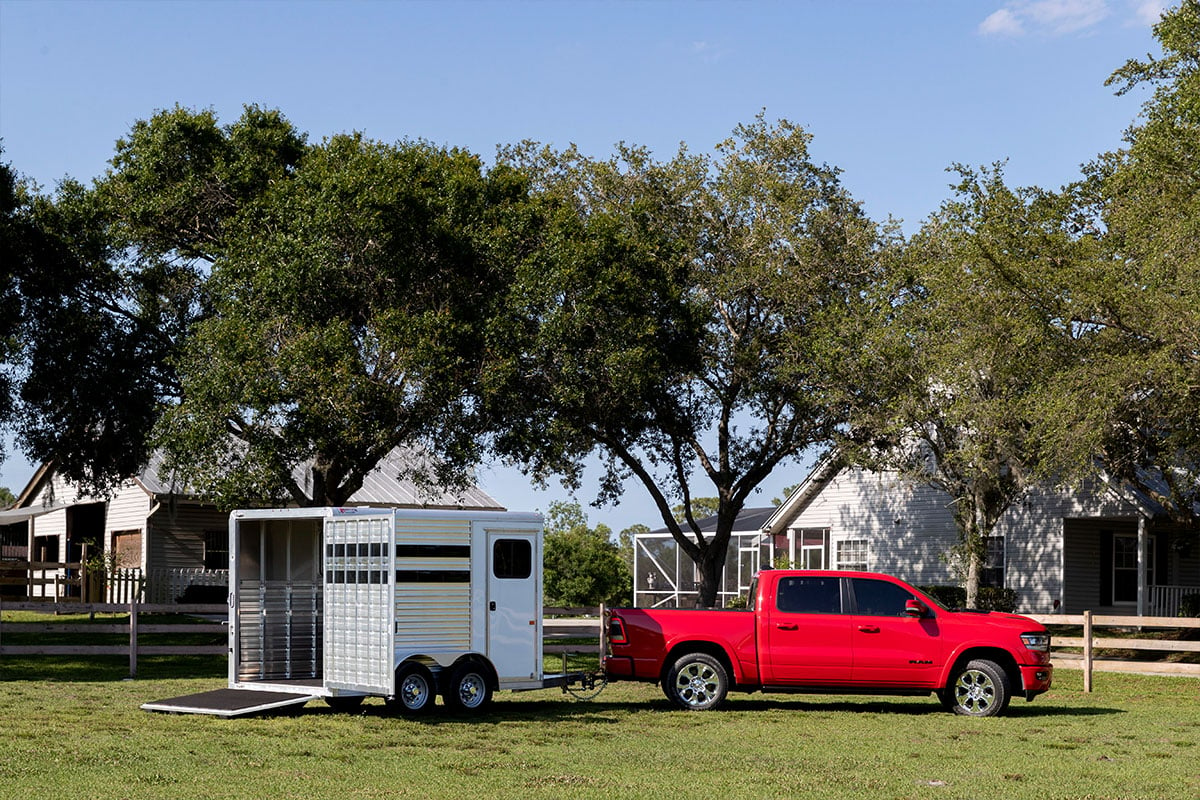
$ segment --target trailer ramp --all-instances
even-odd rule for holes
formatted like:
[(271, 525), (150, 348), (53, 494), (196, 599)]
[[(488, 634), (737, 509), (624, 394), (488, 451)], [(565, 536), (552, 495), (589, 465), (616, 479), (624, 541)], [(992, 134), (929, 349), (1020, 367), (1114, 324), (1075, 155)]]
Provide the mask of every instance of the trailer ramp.
[(312, 693), (304, 693), (234, 689), (227, 688), (142, 704), (141, 710), (180, 714), (206, 714), (226, 718), (275, 712), (285, 709), (298, 709), (319, 695)]

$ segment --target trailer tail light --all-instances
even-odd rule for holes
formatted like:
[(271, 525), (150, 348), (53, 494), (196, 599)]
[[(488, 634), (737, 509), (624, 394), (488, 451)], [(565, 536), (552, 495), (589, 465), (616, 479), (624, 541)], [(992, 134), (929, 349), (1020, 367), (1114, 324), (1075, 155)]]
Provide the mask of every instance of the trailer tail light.
[(618, 617), (615, 616), (610, 619), (608, 627), (608, 639), (610, 644), (622, 645), (628, 643), (623, 621)]

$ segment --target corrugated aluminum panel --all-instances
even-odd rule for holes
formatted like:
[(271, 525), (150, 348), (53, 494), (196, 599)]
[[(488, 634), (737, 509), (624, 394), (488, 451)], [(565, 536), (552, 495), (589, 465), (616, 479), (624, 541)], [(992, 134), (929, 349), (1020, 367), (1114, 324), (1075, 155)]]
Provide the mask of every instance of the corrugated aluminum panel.
[(471, 639), (471, 608), (470, 559), (471, 521), (462, 519), (397, 519), (396, 544), (397, 551), (396, 568), (397, 576), (395, 613), (396, 649), (401, 652), (469, 651)]

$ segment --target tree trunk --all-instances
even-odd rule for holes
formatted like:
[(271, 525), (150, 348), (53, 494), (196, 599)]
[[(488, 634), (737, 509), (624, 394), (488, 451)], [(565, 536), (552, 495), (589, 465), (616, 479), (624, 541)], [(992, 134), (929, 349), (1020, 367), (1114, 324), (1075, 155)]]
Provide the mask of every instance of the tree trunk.
[(719, 561), (715, 554), (716, 548), (712, 547), (710, 542), (710, 546), (706, 548), (698, 565), (700, 576), (699, 594), (697, 603), (698, 607), (710, 608), (718, 606), (718, 596), (723, 565), (723, 558)]

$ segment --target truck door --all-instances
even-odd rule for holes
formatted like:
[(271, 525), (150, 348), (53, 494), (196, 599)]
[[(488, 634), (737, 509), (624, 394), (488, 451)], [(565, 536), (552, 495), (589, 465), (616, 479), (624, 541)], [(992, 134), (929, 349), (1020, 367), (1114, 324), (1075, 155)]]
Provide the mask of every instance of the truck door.
[(395, 573), (394, 518), (393, 514), (358, 514), (334, 517), (326, 521), (324, 536), (324, 601), (323, 674), (326, 687), (383, 695), (394, 694), (394, 597)]
[(487, 654), (497, 671), (500, 680), (531, 680), (539, 677), (541, 672), (541, 559), (540, 536), (533, 530), (496, 530), (488, 530), (487, 543), (488, 575), (487, 584)]
[(852, 676), (854, 683), (884, 687), (889, 686), (933, 687), (937, 685), (942, 664), (942, 644), (936, 617), (915, 618), (905, 613), (905, 602), (915, 597), (901, 586), (891, 582), (872, 578), (855, 578), (850, 581), (855, 601), (852, 631), (854, 650)]
[(844, 612), (842, 579), (836, 576), (781, 576), (777, 582), (775, 596), (764, 611), (763, 631), (760, 640), (764, 663), (764, 684), (783, 686), (845, 684), (849, 682), (852, 660), (851, 617)]

